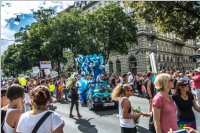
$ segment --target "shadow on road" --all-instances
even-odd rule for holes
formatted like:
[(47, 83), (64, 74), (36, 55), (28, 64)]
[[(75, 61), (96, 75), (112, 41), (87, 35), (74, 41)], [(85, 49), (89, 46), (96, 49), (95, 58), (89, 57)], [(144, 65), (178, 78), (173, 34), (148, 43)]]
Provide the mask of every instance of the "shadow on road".
[(94, 113), (100, 116), (107, 116), (115, 114), (117, 115), (118, 113), (118, 109), (112, 109), (106, 108), (108, 109), (102, 109), (94, 110)]
[(90, 118), (86, 120), (87, 119), (80, 119), (72, 118), (76, 120), (76, 122), (75, 122), (78, 126), (79, 131), (83, 132), (84, 133), (98, 133), (98, 131), (95, 126), (96, 125), (91, 125), (91, 123), (89, 122), (91, 119), (95, 119), (94, 118)]
[(71, 103), (69, 102), (71, 101), (61, 100), (55, 100), (54, 103), (67, 104)]
[(137, 128), (137, 133), (150, 133), (148, 129), (145, 128), (138, 125)]

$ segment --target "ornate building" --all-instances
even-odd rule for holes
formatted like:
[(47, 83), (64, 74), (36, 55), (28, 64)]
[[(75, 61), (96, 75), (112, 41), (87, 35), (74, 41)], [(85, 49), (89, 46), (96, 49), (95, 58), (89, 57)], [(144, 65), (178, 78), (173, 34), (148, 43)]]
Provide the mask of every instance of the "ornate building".
[[(191, 70), (197, 67), (196, 61), (190, 58), (189, 57), (196, 54), (196, 51), (198, 48), (195, 41), (193, 40), (189, 40), (185, 42), (179, 38), (174, 34), (170, 33), (161, 33), (157, 31), (157, 28), (150, 24), (138, 24), (137, 27), (137, 44), (133, 44), (131, 48), (129, 49), (128, 53), (129, 54), (125, 56), (123, 55), (119, 55), (111, 57), (110, 58), (109, 60), (106, 68), (109, 73), (115, 72), (119, 72), (122, 73), (130, 71), (135, 73), (136, 72), (150, 71), (151, 70), (150, 59), (149, 57), (150, 53), (154, 52), (155, 54), (156, 66), (158, 71), (163, 70)], [(104, 1), (94, 1), (90, 2), (82, 1), (78, 1), (73, 5), (77, 8), (83, 8), (85, 11), (90, 12), (96, 8), (108, 2)], [(120, 7), (121, 5), (124, 9), (124, 12), (129, 14), (131, 9), (127, 8), (124, 7), (123, 2), (118, 2)]]

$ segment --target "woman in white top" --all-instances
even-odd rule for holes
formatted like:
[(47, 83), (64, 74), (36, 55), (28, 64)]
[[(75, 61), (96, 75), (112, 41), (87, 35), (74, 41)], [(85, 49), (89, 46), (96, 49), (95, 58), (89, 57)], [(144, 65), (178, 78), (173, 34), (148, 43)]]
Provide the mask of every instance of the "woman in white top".
[(6, 110), (6, 113), (3, 124), (3, 131), (6, 133), (15, 133), (16, 131), (17, 125), (20, 117), (24, 110), (23, 107), (24, 90), (22, 86), (15, 84), (9, 87), (6, 95), (9, 100), (9, 102), (8, 106), (4, 107), (4, 110)]
[[(51, 96), (49, 91), (47, 87), (45, 86), (39, 86), (35, 88), (31, 93), (32, 107), (34, 109), (21, 115), (17, 128), (17, 132), (20, 133), (32, 133), (34, 129), (35, 132), (33, 133), (63, 133), (64, 121), (54, 112), (52, 112), (48, 111), (48, 106), (51, 102)], [(49, 115), (47, 116), (37, 129), (36, 131), (35, 129), (37, 124), (45, 114), (46, 116), (47, 112), (51, 115)]]
[(134, 119), (138, 119), (141, 115), (140, 113), (133, 112), (133, 108), (132, 110), (131, 105), (129, 98), (129, 97), (133, 95), (133, 91), (132, 87), (128, 84), (119, 84), (114, 90), (112, 94), (112, 99), (115, 100), (119, 100), (119, 117), (120, 121), (121, 133), (136, 133), (136, 124), (134, 123)]

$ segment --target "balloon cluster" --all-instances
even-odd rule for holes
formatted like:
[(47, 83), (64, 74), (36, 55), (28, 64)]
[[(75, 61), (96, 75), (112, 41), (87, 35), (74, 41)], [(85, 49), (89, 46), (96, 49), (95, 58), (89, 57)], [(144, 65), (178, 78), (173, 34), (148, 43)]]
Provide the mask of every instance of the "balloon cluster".
[(96, 82), (97, 76), (101, 74), (105, 73), (105, 62), (104, 58), (101, 54), (97, 55), (95, 54), (93, 55), (86, 55), (88, 56), (81, 55), (77, 55), (79, 56), (75, 59), (77, 64), (80, 68), (82, 72), (82, 74), (87, 75), (85, 76), (89, 75), (89, 74), (94, 76), (94, 82)]

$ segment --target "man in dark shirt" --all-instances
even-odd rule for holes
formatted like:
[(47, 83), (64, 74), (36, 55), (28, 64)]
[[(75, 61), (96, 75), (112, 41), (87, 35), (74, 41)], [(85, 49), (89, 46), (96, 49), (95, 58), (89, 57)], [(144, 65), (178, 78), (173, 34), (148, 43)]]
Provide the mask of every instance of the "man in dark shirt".
[(75, 78), (72, 84), (72, 86), (70, 90), (71, 92), (71, 100), (70, 113), (69, 117), (71, 118), (75, 117), (72, 115), (73, 108), (75, 104), (76, 106), (77, 115), (79, 118), (82, 117), (79, 112), (79, 107), (78, 109), (79, 103), (78, 102), (79, 98), (78, 89), (78, 82), (77, 84), (78, 80)]

